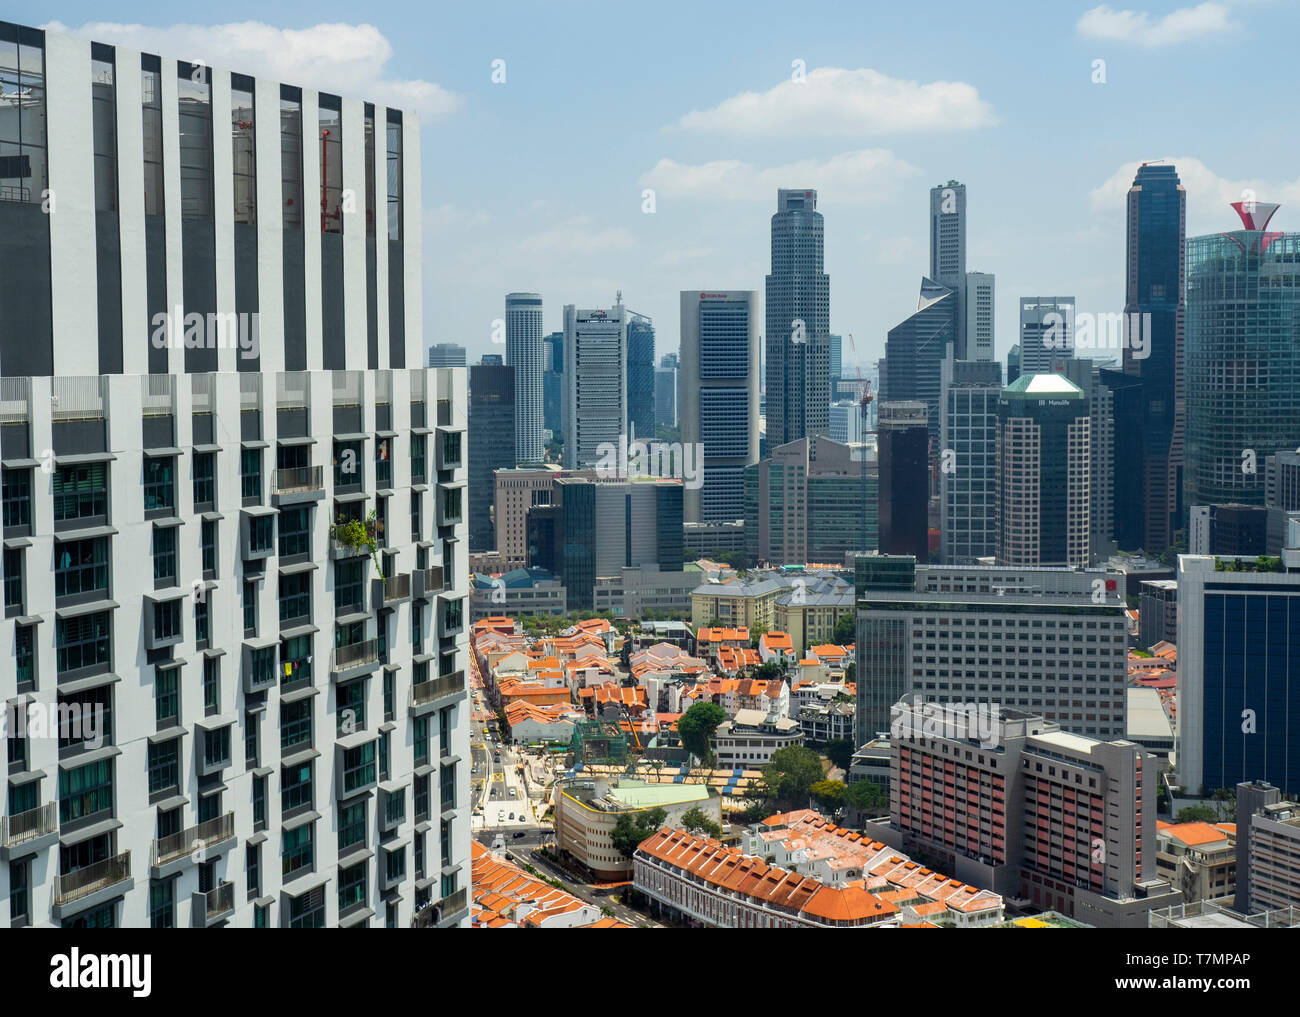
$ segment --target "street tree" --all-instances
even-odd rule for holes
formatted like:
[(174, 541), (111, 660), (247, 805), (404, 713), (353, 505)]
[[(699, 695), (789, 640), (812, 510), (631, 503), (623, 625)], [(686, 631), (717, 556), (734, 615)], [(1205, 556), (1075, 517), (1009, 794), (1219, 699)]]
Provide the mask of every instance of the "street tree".
[(726, 718), (726, 714), (722, 707), (712, 702), (696, 702), (678, 720), (677, 728), (683, 746), (696, 757), (706, 762), (711, 762), (712, 756), (711, 738), (715, 730)]
[(651, 836), (663, 826), (667, 818), (667, 812), (661, 808), (655, 808), (641, 812), (625, 812), (619, 815), (610, 836), (615, 849), (629, 859), (633, 856), (638, 845)]

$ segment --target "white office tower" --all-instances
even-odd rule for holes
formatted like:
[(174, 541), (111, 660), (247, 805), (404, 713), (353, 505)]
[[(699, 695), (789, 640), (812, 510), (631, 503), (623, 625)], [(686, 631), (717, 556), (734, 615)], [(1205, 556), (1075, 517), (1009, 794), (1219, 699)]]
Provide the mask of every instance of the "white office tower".
[(1074, 342), (1075, 298), (1070, 296), (1021, 297), (1020, 306), (1020, 351), (1019, 374), (1026, 375), (1051, 372), (1053, 358), (1073, 357)]
[[(466, 694), (465, 369), (422, 367), (420, 130), (409, 112), (0, 22), (0, 74), (18, 86), (43, 148), (0, 159), (0, 461), (3, 467), (4, 618), (0, 623), (0, 703), (10, 707), (0, 850), (0, 895), (9, 924), (45, 927), (269, 927), (469, 925), (469, 707)], [(57, 193), (57, 214), (42, 211), (41, 192)], [(349, 523), (350, 539), (331, 539), (337, 522)]]
[(543, 376), (544, 360), (543, 335), (543, 300), (537, 293), (509, 293), (505, 299), (506, 327), (506, 365), (514, 367), (515, 403), (515, 456), (518, 465), (540, 464), (543, 460)]
[(866, 432), (863, 409), (858, 401), (850, 400), (841, 400), (830, 404), (830, 431), (829, 435), (832, 440), (841, 444), (855, 444), (865, 441)]
[(732, 521), (744, 517), (744, 468), (758, 462), (759, 440), (759, 344), (755, 291), (712, 291), (693, 290), (680, 292), (681, 384), (681, 435), (684, 446), (703, 445), (702, 486), (687, 485), (684, 494), (684, 521), (689, 522)]
[(966, 264), (966, 186), (953, 179), (930, 189), (930, 269), (928, 278), (956, 292), (956, 311), (954, 323), (955, 354), (957, 359), (976, 359), (967, 350), (967, 320), (965, 289), (967, 277)]
[(974, 361), (986, 361), (994, 359), (995, 339), (994, 327), (995, 317), (995, 278), (992, 273), (968, 272), (965, 276), (964, 306), (962, 310), (966, 320), (967, 354), (966, 359)]
[(612, 309), (581, 309), (566, 304), (563, 314), (564, 336), (564, 437), (563, 465), (569, 469), (595, 467), (609, 449), (619, 449), (621, 441), (627, 441), (627, 322), (621, 297)]

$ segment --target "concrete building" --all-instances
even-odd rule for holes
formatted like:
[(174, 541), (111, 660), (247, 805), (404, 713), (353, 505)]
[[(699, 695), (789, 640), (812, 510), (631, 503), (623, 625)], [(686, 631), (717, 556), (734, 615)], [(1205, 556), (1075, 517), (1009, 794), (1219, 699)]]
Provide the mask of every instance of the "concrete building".
[(733, 521), (724, 521), (708, 523), (684, 522), (684, 553), (697, 552), (699, 557), (714, 558), (722, 554), (746, 554), (744, 518), (739, 518)]
[(965, 276), (965, 287), (963, 312), (965, 317), (966, 352), (965, 359), (973, 361), (990, 361), (994, 360), (995, 338), (995, 277), (992, 273), (967, 272)]
[(1140, 643), (1146, 649), (1162, 641), (1177, 644), (1177, 615), (1178, 585), (1175, 580), (1142, 581), (1139, 606), (1141, 636)]
[(527, 524), (528, 511), (536, 506), (547, 506), (554, 502), (554, 483), (559, 479), (573, 477), (594, 478), (594, 471), (569, 471), (552, 464), (547, 466), (494, 471), (494, 520), (496, 550), (504, 557), (506, 568), (518, 568), (527, 566), (529, 559)]
[(1286, 908), (1300, 908), (1300, 807), (1293, 801), (1284, 800), (1277, 788), (1264, 781), (1249, 781), (1237, 785), (1236, 846), (1237, 888), (1235, 910), (1249, 915)]
[(670, 352), (661, 358), (659, 366), (655, 368), (655, 426), (677, 427), (679, 422), (679, 411), (678, 406), (679, 372), (678, 355)]
[(830, 416), (829, 435), (832, 440), (842, 444), (856, 444), (869, 440), (863, 411), (859, 403), (852, 400), (842, 400), (830, 404)]
[(1099, 569), (1006, 568), (999, 566), (916, 566), (912, 558), (877, 556), (878, 575), (857, 583), (858, 621), (856, 641), (859, 745), (888, 728), (891, 706), (905, 693), (917, 692), (934, 701), (988, 703), (1041, 716), (1073, 733), (1106, 739), (1126, 738), (1126, 624), (1119, 576)]
[(602, 457), (604, 445), (615, 448), (627, 439), (628, 400), (627, 393), (627, 315), (620, 298), (612, 309), (579, 309), (572, 305), (564, 306), (564, 467), (570, 469), (594, 467)]
[(542, 430), (544, 425), (543, 380), (544, 371), (543, 328), (543, 298), (537, 293), (508, 293), (505, 298), (506, 365), (514, 368), (515, 462), (509, 465), (540, 464), (543, 460)]
[(1050, 373), (1054, 359), (1060, 357), (1073, 357), (1075, 348), (1075, 298), (1071, 296), (1036, 296), (1020, 298), (1020, 319), (1018, 375)]
[(772, 713), (751, 709), (743, 709), (735, 712), (734, 716), (715, 728), (713, 743), (717, 767), (759, 770), (770, 761), (773, 754), (779, 749), (804, 744), (804, 734), (797, 721)]
[(1187, 552), (1196, 555), (1250, 556), (1256, 557), (1267, 553), (1268, 539), (1269, 508), (1259, 505), (1222, 504), (1218, 505), (1194, 505), (1189, 508)]
[[(5, 622), (0, 627), (0, 702), (22, 706), (23, 728), (10, 727), (0, 889), (12, 925), (82, 928), (468, 925), (469, 715), (465, 681), (465, 369), (422, 367), (420, 125), (409, 112), (49, 32), (1, 24), (5, 80), (25, 79), (23, 113), (46, 125), (42, 151), (7, 155), (0, 197), (0, 448), (3, 457)], [(341, 518), (376, 538), (385, 580), (370, 572), (371, 558), (329, 538)], [(36, 732), (31, 720), (56, 710), (112, 719), (107, 728)], [(58, 215), (40, 209), (45, 189), (58, 192)], [(343, 205), (343, 187), (355, 192), (356, 214)]]
[(691, 593), (699, 584), (702, 574), (697, 565), (687, 563), (677, 570), (652, 563), (622, 567), (611, 574), (597, 576), (592, 590), (593, 610), (603, 613), (607, 612), (621, 619), (635, 620), (652, 614), (676, 618), (689, 618), (691, 611)]
[(1155, 767), (1139, 746), (1125, 740), (1101, 741), (1067, 733), (1032, 713), (990, 705), (940, 704), (914, 693), (895, 705), (891, 722), (891, 821), (901, 834), (903, 850), (923, 851), (961, 879), (1045, 909), (1052, 909), (1098, 927), (1145, 927), (1149, 910), (1178, 902), (1182, 897), (1155, 874)]
[(1280, 451), (1265, 458), (1265, 504), (1267, 511), (1266, 553), (1276, 556), (1280, 554), (1284, 542), (1288, 517), (1291, 513), (1300, 512), (1300, 449), (1293, 451)]
[(703, 485), (685, 491), (685, 522), (715, 522), (736, 520), (744, 514), (746, 468), (759, 461), (759, 346), (756, 291), (680, 291), (681, 384), (681, 437), (684, 445), (703, 447)]
[(1173, 824), (1157, 821), (1156, 866), (1157, 875), (1179, 891), (1188, 903), (1217, 899), (1228, 902), (1235, 892), (1236, 854), (1234, 825), (1197, 822)]
[(997, 472), (996, 467), (997, 409), (1002, 388), (1000, 364), (996, 361), (955, 361), (950, 357), (943, 361), (941, 379), (940, 439), (941, 560), (947, 564), (975, 564), (977, 559), (996, 555)]
[(469, 368), (469, 419), (467, 433), (469, 472), (469, 551), (474, 552), (493, 550), (496, 546), (496, 527), (493, 520), (494, 475), (496, 471), (514, 469), (516, 459), (515, 366), (479, 364)]
[(490, 617), (517, 617), (525, 615), (564, 615), (567, 611), (566, 592), (561, 582), (543, 568), (519, 568), (497, 575), (475, 575), (470, 582), (469, 596), (471, 624)]
[(436, 367), (467, 367), (466, 347), (451, 343), (433, 344), (428, 348), (426, 366), (431, 368)]

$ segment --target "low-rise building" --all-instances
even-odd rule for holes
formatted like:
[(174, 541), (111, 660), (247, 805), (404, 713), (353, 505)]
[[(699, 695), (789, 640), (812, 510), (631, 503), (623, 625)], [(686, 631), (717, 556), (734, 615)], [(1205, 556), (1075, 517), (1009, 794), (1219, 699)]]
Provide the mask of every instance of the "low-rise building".
[(476, 842), (471, 843), (473, 904), (472, 909), (472, 928), (632, 928), (626, 924), (602, 915), (601, 909), (540, 880)]
[(759, 653), (762, 663), (774, 662), (784, 667), (792, 664), (798, 659), (796, 655), (790, 635), (782, 631), (768, 631), (761, 636), (759, 642)]
[(1235, 825), (1194, 822), (1174, 824), (1158, 821), (1156, 841), (1156, 874), (1180, 891), (1187, 902), (1231, 897), (1235, 892), (1236, 851), (1235, 844)]
[(584, 716), (581, 711), (565, 705), (537, 706), (527, 702), (515, 701), (506, 706), (505, 711), (510, 739), (522, 744), (551, 743), (569, 743), (572, 738), (575, 723)]
[(714, 749), (718, 767), (758, 769), (767, 764), (778, 749), (804, 744), (804, 734), (797, 721), (756, 710), (739, 710), (732, 719), (725, 721), (716, 728), (714, 734)]
[(1237, 784), (1237, 890), (1235, 904), (1237, 910), (1252, 914), (1283, 908), (1300, 908), (1300, 804), (1282, 798), (1279, 789), (1263, 781)]
[(495, 616), (551, 615), (563, 616), (567, 609), (566, 591), (560, 581), (544, 568), (520, 568), (498, 575), (475, 574), (470, 585), (470, 609), (472, 622)]
[(808, 742), (824, 744), (833, 740), (850, 740), (854, 737), (856, 705), (854, 702), (836, 702), (818, 702), (804, 705), (796, 712), (795, 717)]

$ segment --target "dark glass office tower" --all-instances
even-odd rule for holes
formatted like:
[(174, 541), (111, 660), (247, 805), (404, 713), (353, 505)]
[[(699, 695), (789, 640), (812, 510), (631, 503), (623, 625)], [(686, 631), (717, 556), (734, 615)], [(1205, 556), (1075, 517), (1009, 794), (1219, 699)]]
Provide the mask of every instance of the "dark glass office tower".
[(1266, 455), (1295, 449), (1300, 438), (1300, 234), (1267, 232), (1268, 221), (1278, 206), (1260, 201), (1233, 205), (1241, 218), (1244, 229), (1192, 238), (1188, 244), (1187, 377), (1187, 461), (1185, 492), (1187, 506), (1222, 504), (1264, 505)]
[(496, 549), (495, 529), (491, 513), (495, 492), (494, 470), (515, 467), (515, 367), (508, 365), (479, 364), (469, 367), (470, 385), (468, 431), (469, 547), (471, 552)]
[[(1174, 530), (1181, 525), (1182, 509), (1179, 499), (1183, 461), (1184, 400), (1183, 387), (1186, 195), (1173, 165), (1142, 165), (1128, 194), (1127, 221), (1124, 373), (1141, 379), (1141, 461), (1122, 463), (1116, 458), (1116, 469), (1139, 474), (1140, 501), (1120, 502), (1121, 490), (1117, 485), (1115, 510), (1118, 530), (1131, 535), (1141, 519), (1141, 547), (1150, 553), (1160, 553), (1172, 544)], [(1134, 549), (1131, 544), (1120, 542), (1121, 549)], [(1140, 337), (1133, 333), (1139, 326), (1145, 330)], [(1149, 313), (1149, 335), (1144, 326)]]
[(649, 439), (655, 436), (655, 332), (651, 318), (628, 311), (627, 331), (628, 341), (627, 364), (629, 442), (633, 436), (642, 439)]
[(771, 273), (766, 278), (766, 392), (767, 448), (773, 448), (811, 434), (828, 434), (830, 394), (829, 280), (823, 269), (823, 216), (816, 211), (816, 190), (778, 190), (778, 211), (771, 219)]
[(553, 332), (543, 338), (543, 428), (552, 431), (554, 440), (562, 440), (563, 426), (563, 332)]
[(929, 488), (928, 457), (929, 436), (926, 406), (920, 402), (880, 403), (877, 436), (879, 469), (878, 546), (882, 554), (912, 555), (922, 562), (929, 561), (928, 540), (928, 510)]
[(938, 435), (940, 423), (941, 366), (951, 350), (954, 357), (960, 359), (957, 342), (958, 295), (956, 290), (927, 278), (922, 280), (917, 310), (887, 333), (884, 359), (881, 363), (881, 399), (888, 402), (917, 401), (926, 403), (928, 432)]

